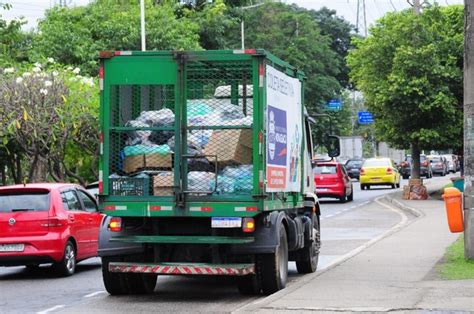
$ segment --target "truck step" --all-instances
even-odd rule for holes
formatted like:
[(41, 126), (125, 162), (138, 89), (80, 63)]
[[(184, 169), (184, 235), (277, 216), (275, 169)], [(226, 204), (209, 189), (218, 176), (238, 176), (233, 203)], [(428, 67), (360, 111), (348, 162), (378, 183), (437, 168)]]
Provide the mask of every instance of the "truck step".
[(241, 244), (250, 243), (254, 242), (255, 238), (253, 237), (238, 237), (216, 236), (118, 236), (116, 237), (112, 237), (109, 241), (118, 242), (125, 242), (148, 243), (164, 243), (187, 244)]
[(154, 264), (138, 263), (116, 262), (111, 262), (109, 265), (109, 271), (116, 273), (144, 273), (168, 275), (212, 275), (235, 276), (243, 276), (255, 273), (255, 264), (217, 264), (195, 263), (160, 263)]

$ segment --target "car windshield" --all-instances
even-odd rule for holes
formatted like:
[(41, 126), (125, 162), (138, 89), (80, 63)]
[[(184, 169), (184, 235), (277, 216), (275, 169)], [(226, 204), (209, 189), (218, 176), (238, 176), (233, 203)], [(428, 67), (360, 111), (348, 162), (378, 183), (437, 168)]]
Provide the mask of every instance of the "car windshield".
[(367, 160), (364, 165), (366, 167), (385, 167), (390, 166), (390, 164), (388, 160), (377, 160), (373, 159), (375, 160)]
[(362, 160), (349, 160), (346, 165), (346, 167), (355, 166), (361, 166), (363, 162)]
[(434, 158), (433, 159), (432, 157), (431, 162), (439, 162), (442, 160), (440, 158), (436, 157)]
[(42, 191), (40, 192), (23, 192), (25, 193), (12, 192), (4, 193), (0, 194), (0, 212), (30, 211), (47, 211), (49, 208), (49, 201), (50, 199), (48, 191)]
[(451, 155), (448, 155), (444, 156), (448, 161), (452, 161), (453, 159)]
[(336, 174), (337, 170), (335, 165), (318, 165), (313, 169), (313, 173), (316, 174)]

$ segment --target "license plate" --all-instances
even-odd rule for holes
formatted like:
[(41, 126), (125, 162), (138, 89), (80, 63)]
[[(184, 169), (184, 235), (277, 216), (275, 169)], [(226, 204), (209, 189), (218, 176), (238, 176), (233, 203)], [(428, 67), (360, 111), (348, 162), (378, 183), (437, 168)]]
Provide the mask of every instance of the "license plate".
[(0, 244), (0, 252), (20, 252), (24, 250), (24, 244)]
[(381, 178), (372, 178), (372, 181), (381, 181)]
[(211, 223), (211, 227), (214, 228), (240, 228), (242, 225), (242, 219), (239, 217), (212, 217)]

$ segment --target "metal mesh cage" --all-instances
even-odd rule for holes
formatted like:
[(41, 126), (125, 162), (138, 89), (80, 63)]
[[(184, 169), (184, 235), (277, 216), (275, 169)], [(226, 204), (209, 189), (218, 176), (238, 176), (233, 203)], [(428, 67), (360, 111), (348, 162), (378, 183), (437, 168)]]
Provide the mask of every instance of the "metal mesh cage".
[(174, 104), (174, 85), (114, 85), (111, 89), (111, 109), (110, 113), (111, 129), (109, 136), (110, 148), (109, 177), (110, 195), (133, 196), (140, 196), (155, 195), (155, 190), (158, 195), (173, 195), (174, 178), (172, 170), (172, 163), (175, 122)]
[(187, 64), (187, 100), (186, 107), (188, 131), (186, 140), (188, 153), (187, 182), (187, 192), (192, 193), (222, 194), (251, 193), (253, 186), (252, 153), (253, 96), (252, 63), (247, 61), (238, 62), (218, 61), (192, 61)]

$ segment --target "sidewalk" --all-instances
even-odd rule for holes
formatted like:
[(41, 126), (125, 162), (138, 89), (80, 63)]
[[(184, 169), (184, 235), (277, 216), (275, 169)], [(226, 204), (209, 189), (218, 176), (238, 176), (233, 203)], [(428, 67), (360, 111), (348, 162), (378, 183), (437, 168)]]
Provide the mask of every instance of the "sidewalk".
[[(397, 192), (390, 195), (392, 204), (415, 213), (419, 217), (410, 221), (398, 231), (387, 236), (358, 254), (329, 270), (314, 275), (309, 280), (305, 280), (266, 298), (249, 305), (240, 310), (247, 312), (269, 313), (280, 312), (365, 312), (412, 311), (419, 312), (432, 311), (467, 312), (474, 311), (474, 280), (463, 280), (449, 281), (438, 279), (433, 270), (444, 254), (447, 247), (456, 240), (459, 235), (450, 233), (447, 224), (444, 203), (438, 200), (431, 199), (424, 201), (402, 201), (402, 192)], [(427, 183), (430, 192), (440, 188), (446, 183), (440, 182)]]

